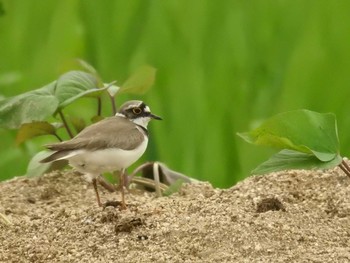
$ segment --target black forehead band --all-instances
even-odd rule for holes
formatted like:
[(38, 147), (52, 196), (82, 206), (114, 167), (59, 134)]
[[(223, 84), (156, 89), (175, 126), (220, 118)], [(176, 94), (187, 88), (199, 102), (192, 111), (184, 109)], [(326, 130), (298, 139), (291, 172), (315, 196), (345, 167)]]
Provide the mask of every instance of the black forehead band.
[(146, 105), (146, 104), (142, 102), (139, 107), (143, 110), (145, 109)]
[(137, 107), (141, 109), (143, 112), (145, 110), (146, 106), (146, 104), (142, 102), (139, 106), (135, 106), (127, 109), (127, 111), (132, 111), (133, 108)]
[(149, 117), (150, 113), (149, 112), (145, 112), (145, 108), (148, 106), (144, 103), (142, 103), (138, 106), (136, 106), (128, 109), (125, 111), (132, 113), (133, 109), (133, 108), (137, 107), (141, 109), (142, 113), (141, 111), (141, 114), (135, 115), (133, 114), (129, 117), (136, 117), (134, 118), (141, 117)]

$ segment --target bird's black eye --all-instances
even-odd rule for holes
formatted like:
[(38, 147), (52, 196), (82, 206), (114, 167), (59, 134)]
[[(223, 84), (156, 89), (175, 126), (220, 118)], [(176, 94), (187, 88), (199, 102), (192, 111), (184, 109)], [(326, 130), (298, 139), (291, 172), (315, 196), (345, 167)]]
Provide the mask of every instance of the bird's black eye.
[(134, 114), (138, 115), (143, 111), (138, 107), (134, 108), (132, 110)]

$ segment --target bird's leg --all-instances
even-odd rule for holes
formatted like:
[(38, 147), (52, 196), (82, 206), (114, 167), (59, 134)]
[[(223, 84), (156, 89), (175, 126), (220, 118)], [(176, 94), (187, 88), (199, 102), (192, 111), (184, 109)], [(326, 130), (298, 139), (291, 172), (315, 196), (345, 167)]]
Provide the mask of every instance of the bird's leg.
[(99, 195), (97, 187), (97, 180), (95, 177), (93, 180), (92, 178), (92, 183), (94, 188), (97, 200), (98, 206), (100, 207), (102, 206)]
[(108, 203), (104, 206), (119, 206), (120, 208), (120, 210), (124, 210), (128, 207), (126, 207), (125, 198), (124, 188), (125, 180), (125, 169), (120, 170), (122, 171), (114, 171), (113, 174), (115, 176), (118, 181), (118, 186), (119, 187), (115, 188), (121, 191), (121, 202), (106, 202)]
[(122, 200), (121, 209), (125, 210), (126, 209), (125, 196), (124, 190), (125, 178), (125, 169), (121, 169), (123, 170), (119, 173), (120, 180), (119, 180), (121, 188), (121, 192)]
[(119, 183), (118, 188), (120, 189), (121, 193), (121, 199), (122, 197), (121, 204), (121, 209), (126, 209), (125, 196), (124, 190), (125, 178), (125, 169), (120, 170), (122, 171), (115, 171), (114, 174), (116, 176), (118, 176), (118, 181)]
[(115, 186), (115, 185), (112, 184), (107, 181), (104, 177), (100, 176), (97, 179), (97, 180), (102, 187), (103, 187), (110, 192), (115, 192), (117, 190)]

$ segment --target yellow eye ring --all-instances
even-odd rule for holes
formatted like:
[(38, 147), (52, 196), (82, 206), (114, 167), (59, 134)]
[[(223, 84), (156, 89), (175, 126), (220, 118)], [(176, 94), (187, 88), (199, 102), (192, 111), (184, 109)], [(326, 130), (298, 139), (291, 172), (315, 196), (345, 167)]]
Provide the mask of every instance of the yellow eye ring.
[(137, 107), (132, 109), (133, 113), (137, 115), (141, 113), (143, 111), (139, 108)]

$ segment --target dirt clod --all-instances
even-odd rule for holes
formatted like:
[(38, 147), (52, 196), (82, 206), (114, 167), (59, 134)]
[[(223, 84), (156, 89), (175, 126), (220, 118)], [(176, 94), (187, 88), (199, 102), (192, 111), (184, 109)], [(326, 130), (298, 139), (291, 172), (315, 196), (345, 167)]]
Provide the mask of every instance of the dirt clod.
[[(97, 206), (93, 187), (76, 174), (55, 172), (36, 178), (17, 178), (0, 184), (0, 258), (0, 262), (174, 262), (350, 262), (350, 180), (339, 168), (327, 171), (290, 171), (250, 177), (229, 189), (214, 189), (207, 183), (184, 185), (180, 192), (167, 197), (156, 198), (154, 194), (141, 191), (131, 191), (126, 194), (127, 210), (120, 211), (118, 207), (108, 206), (104, 209)], [(101, 201), (112, 200), (120, 200), (120, 192), (111, 193), (99, 186)]]
[(58, 190), (55, 187), (51, 186), (47, 186), (49, 187), (46, 187), (41, 191), (40, 195), (40, 199), (44, 200), (48, 200), (52, 198), (53, 198), (59, 194)]
[(264, 198), (266, 199), (262, 199), (257, 205), (257, 209), (255, 210), (259, 213), (263, 213), (269, 211), (277, 211), (281, 210), (282, 211), (286, 211), (285, 207), (284, 206), (281, 202), (281, 201), (276, 198)]
[(125, 220), (124, 220), (116, 225), (115, 227), (115, 231), (117, 234), (121, 232), (129, 232), (129, 233), (135, 228), (142, 225), (143, 223), (142, 219), (140, 218), (133, 218)]

